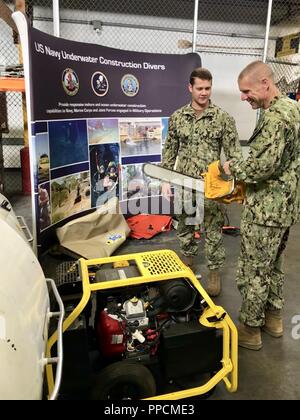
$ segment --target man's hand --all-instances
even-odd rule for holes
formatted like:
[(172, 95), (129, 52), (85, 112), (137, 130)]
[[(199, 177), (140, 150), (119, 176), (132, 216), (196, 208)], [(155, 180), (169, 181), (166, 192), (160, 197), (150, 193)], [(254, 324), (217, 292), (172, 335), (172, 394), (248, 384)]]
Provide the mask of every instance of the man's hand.
[(223, 165), (223, 169), (226, 175), (230, 176), (231, 174), (231, 172), (229, 166), (231, 161), (226, 161)]
[(173, 195), (172, 193), (170, 184), (166, 182), (163, 182), (161, 185), (161, 193), (163, 197), (170, 201), (170, 199)]

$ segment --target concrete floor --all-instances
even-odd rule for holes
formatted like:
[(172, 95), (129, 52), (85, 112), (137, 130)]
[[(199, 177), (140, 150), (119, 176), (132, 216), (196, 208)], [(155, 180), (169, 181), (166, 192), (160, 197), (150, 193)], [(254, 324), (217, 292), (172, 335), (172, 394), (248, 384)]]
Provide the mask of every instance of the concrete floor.
[[(300, 262), (299, 254), (300, 242), (300, 224), (292, 228), (286, 253), (285, 266), (286, 275), (285, 294), (286, 304), (284, 312), (284, 322), (285, 332), (283, 337), (277, 340), (263, 333), (263, 349), (257, 352), (239, 348), (239, 384), (238, 391), (230, 395), (222, 383), (218, 384), (214, 393), (209, 399), (214, 400), (300, 400), (300, 289), (299, 284)], [(239, 237), (223, 236), (227, 252), (226, 265), (222, 271), (223, 287), (221, 295), (214, 299), (215, 303), (224, 307), (236, 324), (240, 301), (240, 297), (235, 284), (235, 275), (240, 241)], [(172, 249), (178, 252), (178, 245), (174, 231), (156, 236), (151, 240), (136, 240), (128, 239), (118, 250), (117, 254), (123, 254), (160, 249)], [(31, 202), (28, 196), (15, 196), (10, 199), (16, 214), (23, 215), (30, 225), (31, 221)], [(57, 260), (49, 255), (40, 260), (46, 276), (54, 276)], [(207, 271), (205, 264), (203, 250), (203, 238), (199, 242), (199, 258), (196, 270), (202, 274), (203, 282), (205, 288)], [(240, 218), (240, 206), (232, 205), (228, 207), (229, 224), (238, 226)], [(293, 321), (293, 317), (298, 316), (298, 326)], [(298, 340), (292, 337), (292, 328), (296, 334)]]

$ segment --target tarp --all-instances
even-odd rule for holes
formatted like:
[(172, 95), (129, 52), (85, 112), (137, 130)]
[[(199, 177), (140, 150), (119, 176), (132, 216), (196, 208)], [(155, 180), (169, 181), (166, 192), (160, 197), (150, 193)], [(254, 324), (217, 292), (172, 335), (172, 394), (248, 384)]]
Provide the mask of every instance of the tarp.
[(169, 231), (171, 228), (172, 219), (170, 216), (154, 215), (150, 215), (140, 214), (127, 219), (127, 222), (131, 230), (130, 237), (137, 239), (149, 239), (158, 234), (164, 231)]
[(118, 200), (113, 198), (104, 205), (92, 213), (69, 222), (56, 230), (57, 236), (61, 245), (77, 255), (88, 259), (106, 257), (110, 256), (126, 239), (130, 230), (123, 215), (121, 214)]

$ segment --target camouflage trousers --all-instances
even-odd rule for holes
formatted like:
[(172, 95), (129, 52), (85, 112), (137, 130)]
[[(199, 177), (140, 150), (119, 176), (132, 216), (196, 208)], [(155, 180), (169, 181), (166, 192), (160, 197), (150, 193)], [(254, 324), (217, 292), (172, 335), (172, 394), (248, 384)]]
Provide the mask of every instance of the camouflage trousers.
[(241, 227), (241, 249), (238, 263), (237, 280), (237, 285), (242, 297), (242, 303), (240, 311), (240, 320), (247, 325), (255, 327), (263, 326), (265, 321), (265, 310), (270, 309), (282, 309), (284, 303), (283, 294), (284, 273), (283, 270), (283, 254), (288, 238), (289, 232), (289, 228), (285, 227), (271, 227), (254, 224), (242, 220)]
[[(205, 200), (204, 207), (204, 217), (203, 224), (205, 232), (205, 254), (207, 262), (207, 267), (211, 270), (220, 268), (224, 264), (225, 258), (225, 249), (223, 243), (222, 232), (222, 228), (224, 224), (224, 211), (221, 204), (216, 202)], [(187, 256), (195, 256), (198, 252), (198, 245), (194, 237), (195, 229), (195, 224), (190, 225), (188, 222), (190, 217), (184, 212), (177, 216), (178, 222), (177, 235), (180, 245), (181, 252)]]

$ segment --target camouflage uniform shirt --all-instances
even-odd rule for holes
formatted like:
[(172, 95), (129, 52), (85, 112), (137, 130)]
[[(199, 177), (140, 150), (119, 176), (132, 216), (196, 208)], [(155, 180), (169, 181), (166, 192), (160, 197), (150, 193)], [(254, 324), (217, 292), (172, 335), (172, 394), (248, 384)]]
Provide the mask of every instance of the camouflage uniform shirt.
[(196, 118), (194, 110), (190, 104), (183, 107), (174, 112), (170, 118), (168, 134), (164, 149), (163, 159), (161, 165), (169, 169), (173, 169), (184, 174), (198, 178), (207, 170), (208, 165), (214, 161), (219, 160), (222, 147), (223, 146), (227, 159), (240, 158), (241, 154), (237, 131), (234, 120), (229, 114), (210, 102), (209, 107), (202, 112), (199, 118)]
[(273, 100), (269, 108), (263, 112), (253, 133), (248, 143), (250, 147), (249, 155), (246, 160), (234, 159), (230, 164), (230, 170), (237, 179), (245, 182), (247, 187), (246, 192), (246, 200), (243, 217), (248, 222), (267, 226), (286, 227), (290, 226), (299, 220), (300, 200), (299, 188), (300, 166), (300, 108), (299, 103), (281, 95)]

